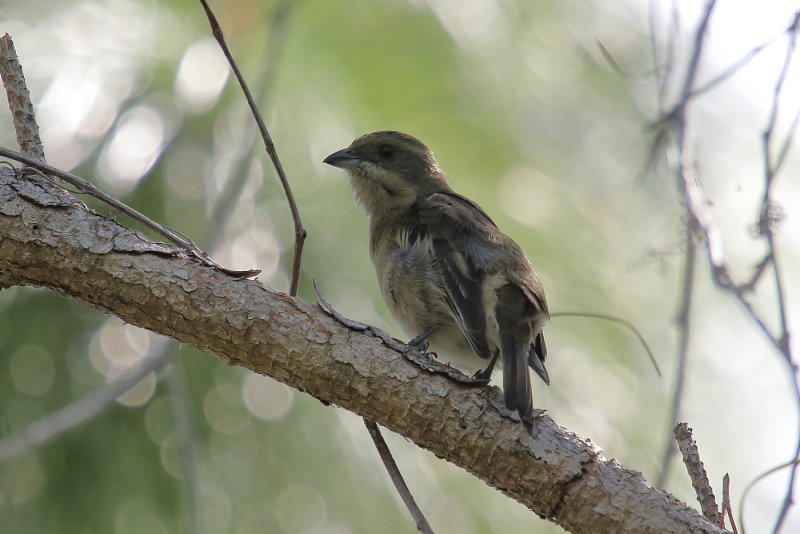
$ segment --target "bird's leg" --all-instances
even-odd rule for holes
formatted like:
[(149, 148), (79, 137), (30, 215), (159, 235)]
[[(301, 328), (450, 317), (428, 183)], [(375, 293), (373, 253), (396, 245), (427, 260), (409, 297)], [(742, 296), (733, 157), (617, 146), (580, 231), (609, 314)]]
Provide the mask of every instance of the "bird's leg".
[(496, 350), (487, 368), (477, 371), (473, 376), (473, 378), (480, 381), (484, 381), (485, 383), (489, 383), (495, 365), (498, 359), (500, 352), (499, 350)]
[(422, 353), (424, 353), (427, 351), (429, 344), (425, 340), (437, 329), (436, 325), (418, 335), (406, 343), (408, 346), (413, 348), (417, 350)]

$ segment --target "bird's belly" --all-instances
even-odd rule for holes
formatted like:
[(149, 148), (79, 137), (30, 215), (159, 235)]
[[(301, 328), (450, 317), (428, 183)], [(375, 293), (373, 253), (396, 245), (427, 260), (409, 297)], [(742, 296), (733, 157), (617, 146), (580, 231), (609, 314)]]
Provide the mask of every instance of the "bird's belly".
[(394, 251), (394, 260), (377, 273), (383, 296), (391, 312), (409, 336), (413, 337), (432, 329), (436, 330), (426, 339), (429, 343), (429, 350), (436, 353), (440, 361), (451, 364), (466, 373), (471, 374), (486, 367), (488, 362), (477, 355), (471, 348), (466, 337), (456, 323), (446, 299), (443, 281), (433, 265), (426, 262), (421, 257), (408, 249)]

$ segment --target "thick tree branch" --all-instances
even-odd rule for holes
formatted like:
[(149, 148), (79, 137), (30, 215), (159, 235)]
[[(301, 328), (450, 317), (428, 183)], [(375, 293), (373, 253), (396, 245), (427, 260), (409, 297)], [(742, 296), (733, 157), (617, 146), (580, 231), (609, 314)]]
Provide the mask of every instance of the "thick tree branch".
[(156, 243), (90, 210), (47, 180), (19, 177), (9, 168), (0, 168), (0, 285), (25, 285), (47, 288), (138, 325), (213, 354), (226, 361), (272, 377), (324, 401), (336, 404), (389, 428), (478, 477), (537, 513), (574, 533), (683, 532), (714, 533), (723, 532), (680, 501), (650, 486), (639, 473), (624, 468), (615, 461), (604, 459), (590, 443), (558, 426), (547, 415), (539, 419), (532, 436), (505, 412), (498, 390), (461, 384), (419, 368), (369, 334), (350, 331), (311, 303), (288, 296), (250, 280), (235, 279), (212, 267), (201, 264), (182, 250)]

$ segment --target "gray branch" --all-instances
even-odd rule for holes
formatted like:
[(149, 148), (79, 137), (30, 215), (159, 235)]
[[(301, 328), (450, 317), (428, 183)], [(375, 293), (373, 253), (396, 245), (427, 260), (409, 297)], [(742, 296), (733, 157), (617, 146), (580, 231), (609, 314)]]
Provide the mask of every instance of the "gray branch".
[(651, 486), (640, 474), (604, 457), (592, 444), (556, 424), (546, 415), (539, 418), (532, 435), (504, 410), (499, 390), (456, 382), (418, 367), (368, 332), (351, 331), (314, 304), (279, 292), (252, 280), (234, 279), (180, 249), (156, 243), (88, 209), (49, 181), (31, 182), (8, 168), (0, 168), (0, 286), (23, 285), (46, 288), (118, 317), (130, 323), (186, 343), (230, 363), (267, 375), (328, 403), (332, 403), (378, 423), (468, 471), (543, 517), (574, 533), (692, 532), (709, 534), (723, 532), (676, 498)]

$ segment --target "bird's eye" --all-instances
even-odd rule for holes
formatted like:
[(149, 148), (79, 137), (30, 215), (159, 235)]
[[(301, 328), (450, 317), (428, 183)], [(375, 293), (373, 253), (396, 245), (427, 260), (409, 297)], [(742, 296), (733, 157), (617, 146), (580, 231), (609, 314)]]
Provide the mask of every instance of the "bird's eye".
[(378, 155), (383, 159), (390, 159), (394, 154), (394, 146), (386, 144), (379, 147), (378, 151)]

